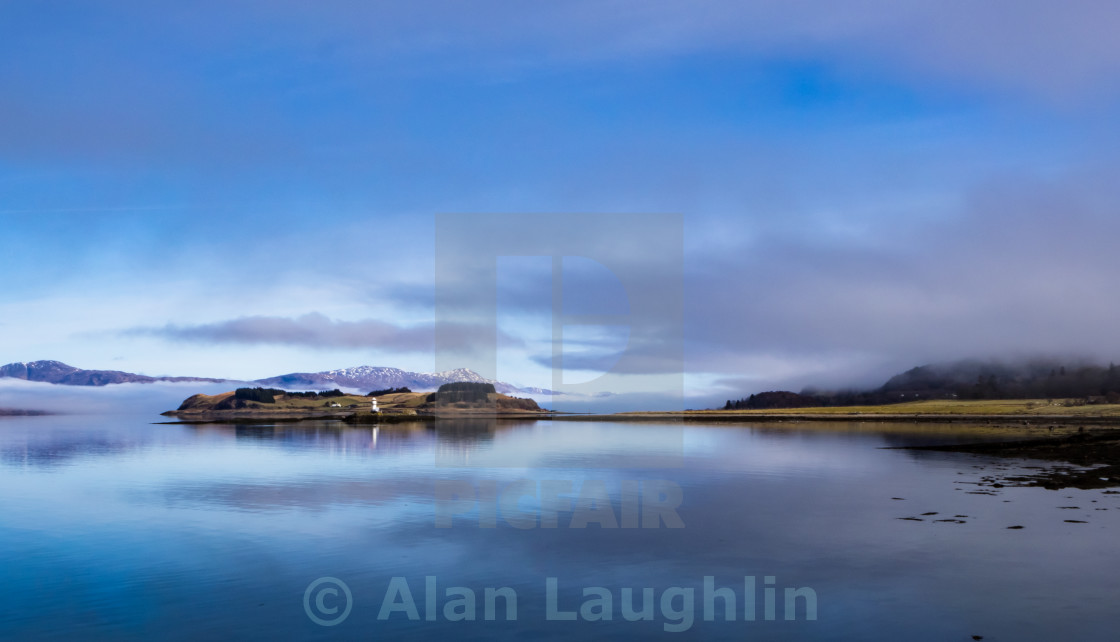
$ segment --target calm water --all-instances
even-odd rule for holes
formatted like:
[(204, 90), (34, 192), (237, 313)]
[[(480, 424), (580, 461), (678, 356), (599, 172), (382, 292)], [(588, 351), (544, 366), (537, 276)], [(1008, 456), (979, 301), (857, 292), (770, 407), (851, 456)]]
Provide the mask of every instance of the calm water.
[[(955, 427), (811, 426), (776, 428), (608, 423), (471, 423), (353, 428), (334, 423), (265, 426), (151, 425), (149, 416), (12, 418), (0, 420), (0, 633), (2, 639), (391, 639), (487, 639), (496, 638), (914, 640), (1110, 640), (1116, 637), (1120, 584), (1115, 580), (1120, 496), (1096, 491), (1003, 488), (995, 495), (977, 495), (972, 484), (1000, 463), (985, 457), (883, 449), (887, 446), (961, 439)], [(725, 622), (724, 599), (715, 600), (716, 621), (703, 621), (704, 576), (734, 595), (737, 621)], [(651, 620), (627, 621), (621, 611), (626, 588), (640, 612), (645, 589), (652, 589)], [(506, 621), (506, 598), (494, 599), (496, 621), (484, 621), (487, 587), (516, 595), (516, 620)], [(611, 596), (610, 621), (590, 621), (602, 608), (579, 609), (601, 589)], [(810, 589), (816, 598), (817, 620), (808, 620), (808, 593), (799, 592), (791, 614), (784, 609), (784, 589)], [(556, 607), (576, 620), (549, 620), (547, 578), (556, 578)], [(777, 590), (773, 621), (766, 621), (766, 577)], [(427, 576), (435, 578), (434, 620), (427, 621)], [(409, 620), (400, 583), (407, 584), (420, 621)], [(474, 613), (476, 621), (450, 621), (443, 610)], [(389, 592), (402, 610), (378, 617)], [(310, 619), (338, 620), (348, 602), (351, 610), (341, 623), (324, 628)], [(465, 604), (455, 586), (475, 592), (475, 610)], [(642, 513), (655, 517), (658, 528), (639, 528)], [(351, 597), (329, 580), (307, 589), (323, 576), (343, 581)], [(692, 589), (693, 621), (688, 622), (686, 590)], [(745, 601), (755, 610), (755, 621), (743, 621)], [(747, 577), (754, 577), (755, 599), (747, 600)], [(931, 521), (961, 515), (964, 524)], [(921, 522), (898, 519), (930, 512)], [(667, 528), (675, 513), (684, 527)], [(534, 497), (544, 488), (556, 497)]]

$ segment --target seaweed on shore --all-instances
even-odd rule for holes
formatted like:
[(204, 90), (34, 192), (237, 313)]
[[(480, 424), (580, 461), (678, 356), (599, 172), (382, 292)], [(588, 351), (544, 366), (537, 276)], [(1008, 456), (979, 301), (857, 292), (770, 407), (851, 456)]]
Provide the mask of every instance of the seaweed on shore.
[(1065, 437), (982, 443), (902, 447), (906, 449), (968, 453), (1009, 458), (1042, 460), (1068, 463), (1073, 466), (1058, 466), (1048, 469), (1039, 469), (1036, 473), (1005, 476), (998, 480), (986, 479), (993, 488), (1008, 486), (1033, 486), (1056, 490), (1063, 488), (1098, 489), (1120, 486), (1120, 431), (1109, 430), (1098, 432), (1079, 432)]

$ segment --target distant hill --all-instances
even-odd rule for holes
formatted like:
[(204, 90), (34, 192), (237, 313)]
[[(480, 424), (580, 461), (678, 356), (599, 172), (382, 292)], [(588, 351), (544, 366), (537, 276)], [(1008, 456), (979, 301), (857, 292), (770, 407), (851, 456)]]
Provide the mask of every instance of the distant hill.
[(1106, 367), (1086, 363), (1045, 359), (1039, 359), (1015, 363), (971, 360), (929, 365), (914, 368), (891, 378), (876, 392), (887, 398), (926, 399), (958, 398), (967, 399), (1075, 398), (1114, 397), (1120, 401), (1120, 369), (1111, 364)]
[(738, 400), (728, 400), (725, 409), (772, 408), (794, 408), (820, 406), (876, 405), (914, 401), (948, 399), (972, 400), (1013, 399), (1079, 399), (1087, 403), (1120, 403), (1120, 368), (1112, 364), (1106, 367), (1079, 361), (1048, 359), (1034, 359), (1014, 362), (967, 360), (919, 366), (894, 376), (878, 388), (867, 390), (824, 391), (805, 389), (798, 393), (783, 391), (762, 393)]
[(111, 384), (128, 383), (180, 382), (199, 382), (216, 383), (228, 381), (224, 379), (185, 377), (153, 377), (118, 371), (102, 370), (87, 370), (74, 367), (58, 361), (37, 361), (28, 363), (12, 363), (0, 367), (0, 378), (8, 377), (35, 382), (42, 382), (62, 385), (85, 386), (103, 386)]

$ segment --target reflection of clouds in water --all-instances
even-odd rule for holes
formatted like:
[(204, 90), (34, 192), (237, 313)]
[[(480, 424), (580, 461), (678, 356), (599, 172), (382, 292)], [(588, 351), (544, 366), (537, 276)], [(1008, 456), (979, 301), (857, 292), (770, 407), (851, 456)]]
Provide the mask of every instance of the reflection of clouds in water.
[(418, 506), (430, 502), (433, 495), (433, 480), (424, 476), (411, 479), (377, 477), (375, 472), (372, 479), (351, 479), (343, 481), (331, 476), (269, 482), (253, 480), (171, 484), (163, 487), (146, 489), (133, 495), (134, 500), (155, 502), (170, 508), (204, 508), (246, 511), (280, 511), (292, 509), (323, 511), (343, 506), (356, 507), (386, 507), (399, 502), (403, 505), (411, 502)]
[(124, 422), (110, 429), (105, 429), (102, 419), (74, 416), (49, 416), (32, 418), (9, 418), (4, 420), (0, 434), (0, 464), (20, 466), (50, 466), (64, 464), (75, 457), (94, 458), (120, 456), (157, 447), (181, 448), (180, 454), (191, 452), (204, 443), (227, 442), (230, 450), (251, 448), (256, 444), (269, 449), (308, 453), (314, 452), (355, 457), (404, 455), (423, 447), (435, 438), (425, 424), (402, 424), (385, 427), (351, 427), (339, 422), (305, 422), (276, 425), (188, 424), (162, 424), (150, 427), (147, 423)]
[(480, 432), (484, 437), (466, 441), (454, 439), (462, 432), (451, 430), (441, 435), (435, 460), (439, 466), (522, 468), (536, 467), (553, 469), (574, 467), (599, 468), (679, 467), (682, 453), (682, 424), (651, 423), (638, 425), (615, 423), (611, 431), (602, 431), (597, 422), (536, 420), (522, 423), (499, 421), (487, 432)]
[(78, 459), (92, 459), (124, 456), (147, 448), (154, 444), (176, 439), (175, 431), (153, 431), (142, 425), (115, 425), (86, 417), (66, 416), (8, 418), (0, 421), (0, 465), (19, 467), (54, 467), (68, 464)]
[[(48, 609), (42, 620), (75, 630), (88, 625), (75, 611), (125, 616), (138, 613), (158, 627), (204, 618), (207, 626), (245, 624), (284, 637), (292, 609), (308, 580), (331, 573), (348, 581), (356, 596), (383, 596), (387, 577), (406, 576), (419, 599), (424, 576), (438, 576), (441, 586), (515, 586), (530, 629), (519, 636), (539, 635), (544, 577), (560, 577), (563, 604), (580, 604), (579, 587), (697, 586), (703, 576), (715, 575), (717, 586), (733, 586), (746, 575), (777, 575), (780, 583), (814, 588), (850, 638), (895, 638), (918, 625), (929, 631), (944, 619), (1014, 623), (1022, 603), (1036, 604), (1039, 622), (1075, 632), (1074, 637), (1107, 639), (1087, 613), (1106, 626), (1113, 572), (1101, 559), (1111, 559), (1119, 511), (1092, 513), (1093, 528), (1063, 523), (1053, 493), (1040, 489), (1012, 489), (1013, 503), (953, 490), (958, 472), (971, 466), (912, 460), (905, 452), (879, 449), (881, 435), (817, 428), (754, 429), (740, 426), (685, 426), (684, 467), (676, 469), (594, 469), (587, 466), (628, 441), (636, 448), (666, 426), (657, 424), (561, 423), (455, 425), (442, 433), (437, 425), (382, 425), (354, 427), (322, 422), (251, 427), (230, 425), (153, 425), (114, 418), (53, 417), (0, 423), (0, 450), (38, 443), (45, 452), (126, 447), (114, 456), (73, 456), (73, 465), (26, 470), (0, 464), (0, 557), (16, 607)], [(478, 512), (457, 517), (449, 529), (434, 528), (435, 486), (441, 482), (495, 483), (504, 490), (520, 478), (569, 482), (576, 495), (586, 481), (602, 481), (617, 515), (626, 480), (669, 481), (683, 488), (682, 529), (569, 528), (571, 511), (558, 507), (560, 528), (519, 530), (500, 518), (494, 528), (479, 528)], [(442, 444), (570, 459), (571, 469), (457, 468), (436, 466), (432, 452)], [(970, 515), (967, 524), (949, 526), (898, 520), (927, 510)], [(706, 637), (728, 639), (765, 631), (739, 621)], [(1114, 506), (1111, 496), (1081, 492), (1076, 503)], [(441, 628), (428, 637), (460, 636), (457, 628)], [(417, 630), (376, 629), (403, 637)], [(171, 603), (184, 611), (159, 615)], [(1005, 530), (1007, 524), (1026, 524), (1024, 531)], [(127, 637), (140, 628), (112, 630)], [(1031, 639), (1015, 629), (1009, 639)]]
[(64, 465), (76, 457), (107, 456), (118, 455), (139, 448), (139, 444), (114, 440), (101, 437), (92, 437), (81, 441), (55, 442), (37, 442), (28, 440), (20, 444), (16, 443), (0, 445), (0, 461), (3, 465), (49, 467)]
[(434, 439), (429, 426), (422, 422), (365, 426), (352, 426), (339, 421), (301, 421), (291, 423), (269, 424), (212, 424), (190, 425), (189, 430), (219, 430), (238, 441), (247, 442), (260, 442), (271, 447), (300, 451), (311, 449), (341, 453), (386, 455), (391, 454), (400, 454), (416, 450)]

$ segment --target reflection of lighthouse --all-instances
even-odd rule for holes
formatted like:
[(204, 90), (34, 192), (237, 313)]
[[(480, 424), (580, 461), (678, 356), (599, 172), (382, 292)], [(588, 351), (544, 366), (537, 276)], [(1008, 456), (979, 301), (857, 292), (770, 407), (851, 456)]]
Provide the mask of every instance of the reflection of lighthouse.
[(380, 411), (378, 406), (377, 399), (372, 397), (371, 402), (371, 412), (379, 414)]

